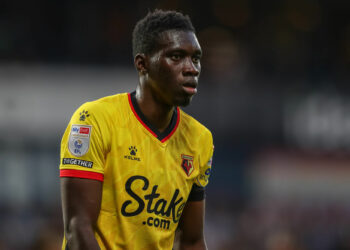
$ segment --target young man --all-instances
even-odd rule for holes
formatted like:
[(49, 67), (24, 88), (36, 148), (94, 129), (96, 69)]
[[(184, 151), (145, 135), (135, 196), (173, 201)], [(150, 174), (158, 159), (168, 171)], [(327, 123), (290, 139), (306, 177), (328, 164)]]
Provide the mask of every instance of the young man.
[(177, 12), (156, 10), (138, 22), (133, 33), (133, 47), (134, 63), (139, 75), (139, 83), (135, 92), (114, 95), (83, 104), (74, 114), (62, 139), (60, 169), (62, 201), (65, 236), (62, 249), (74, 250), (79, 249), (173, 249), (175, 231), (179, 232), (179, 245), (181, 249), (206, 249), (203, 231), (204, 217), (204, 188), (207, 184), (211, 169), (211, 160), (213, 152), (213, 144), (211, 132), (194, 119), (180, 110), (178, 106), (187, 106), (196, 92), (200, 70), (201, 49), (189, 18)]

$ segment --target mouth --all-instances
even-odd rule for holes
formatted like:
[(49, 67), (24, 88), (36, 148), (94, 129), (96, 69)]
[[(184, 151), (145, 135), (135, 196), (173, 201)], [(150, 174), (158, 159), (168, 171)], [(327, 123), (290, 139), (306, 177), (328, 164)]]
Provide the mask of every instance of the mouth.
[(187, 94), (193, 95), (197, 93), (197, 83), (195, 82), (188, 82), (183, 84), (183, 88)]

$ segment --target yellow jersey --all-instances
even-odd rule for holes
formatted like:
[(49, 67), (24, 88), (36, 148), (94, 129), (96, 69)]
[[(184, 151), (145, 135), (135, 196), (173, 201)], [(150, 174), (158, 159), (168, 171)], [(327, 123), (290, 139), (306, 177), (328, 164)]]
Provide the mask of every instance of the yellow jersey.
[[(133, 92), (114, 95), (83, 104), (73, 115), (63, 136), (61, 145), (60, 176), (92, 179), (103, 181), (102, 200), (95, 235), (101, 249), (133, 249), (137, 250), (146, 249), (172, 249), (176, 229), (187, 200), (203, 200), (203, 189), (207, 184), (211, 169), (211, 161), (213, 153), (213, 142), (211, 132), (197, 121), (177, 107), (174, 111), (169, 127), (160, 134), (146, 119), (141, 112)], [(66, 249), (66, 240), (64, 239), (62, 249)]]

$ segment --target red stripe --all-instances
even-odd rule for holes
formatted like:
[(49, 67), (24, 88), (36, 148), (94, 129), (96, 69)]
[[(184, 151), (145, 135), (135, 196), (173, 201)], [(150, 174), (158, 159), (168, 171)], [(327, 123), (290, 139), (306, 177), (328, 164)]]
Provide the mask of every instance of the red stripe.
[(176, 125), (175, 125), (173, 130), (169, 133), (169, 135), (162, 139), (161, 142), (164, 142), (170, 138), (176, 130), (178, 126), (180, 119), (180, 110), (177, 106), (177, 118)]
[(104, 179), (104, 175), (100, 173), (93, 172), (87, 171), (78, 170), (68, 169), (63, 169), (61, 170), (60, 171), (60, 177), (74, 177), (87, 179), (91, 179), (101, 181), (105, 180)]
[(133, 106), (131, 99), (131, 95), (132, 94), (128, 93), (128, 98), (130, 106), (135, 116), (142, 125), (154, 136), (157, 137), (157, 135), (145, 124), (137, 114)]

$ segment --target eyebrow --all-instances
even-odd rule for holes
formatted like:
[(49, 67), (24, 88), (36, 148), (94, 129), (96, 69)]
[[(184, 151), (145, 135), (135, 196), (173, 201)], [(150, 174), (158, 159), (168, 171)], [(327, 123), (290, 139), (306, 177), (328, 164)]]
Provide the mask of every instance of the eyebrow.
[[(172, 48), (167, 51), (165, 52), (167, 53), (171, 53), (178, 52), (186, 54), (188, 54), (188, 51), (184, 49), (180, 48)], [(192, 54), (196, 55), (200, 55), (201, 57), (202, 53), (202, 50), (200, 49), (196, 49)]]

